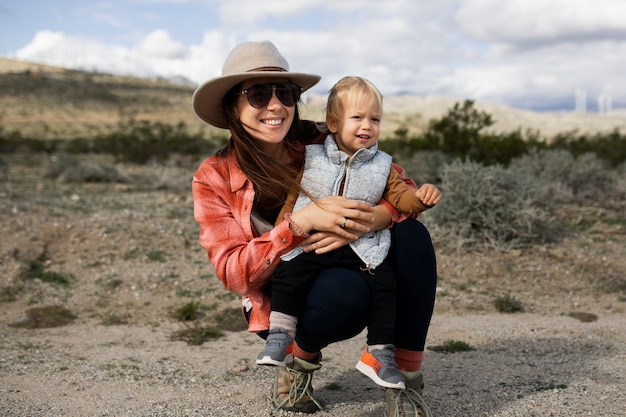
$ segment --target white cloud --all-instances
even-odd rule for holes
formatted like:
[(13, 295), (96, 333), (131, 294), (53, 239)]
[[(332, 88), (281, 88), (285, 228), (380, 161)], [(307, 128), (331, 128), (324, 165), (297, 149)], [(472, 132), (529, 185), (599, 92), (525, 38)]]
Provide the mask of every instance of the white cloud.
[(540, 46), (549, 43), (572, 42), (583, 42), (609, 38), (626, 40), (626, 2), (619, 0), (515, 0), (502, 1), (498, 0), (476, 0), (459, 3), (461, 7), (456, 17), (465, 32), (480, 40), (496, 43), (505, 43), (513, 46), (524, 47)]
[(184, 58), (187, 52), (187, 48), (180, 43), (173, 40), (167, 31), (163, 30), (155, 30), (147, 35), (140, 41), (135, 50), (140, 57), (151, 58), (178, 59)]
[(319, 4), (319, 1), (313, 0), (283, 1), (285, 0), (267, 0), (263, 1), (253, 0), (231, 0), (229, 1), (220, 2), (219, 12), (224, 22), (238, 24), (237, 25), (255, 23), (270, 18), (289, 18), (305, 12), (311, 8)]
[[(234, 45), (242, 41), (270, 39), (289, 60), (291, 70), (318, 74), (323, 77), (316, 91), (325, 92), (338, 79), (348, 74), (364, 76), (374, 82), (385, 95), (409, 92), (421, 94), (443, 95), (539, 108), (550, 108), (573, 102), (574, 89), (585, 89), (590, 98), (603, 91), (612, 93), (615, 107), (626, 106), (626, 85), (622, 81), (626, 66), (626, 2), (619, 0), (471, 0), (443, 0), (435, 2), (424, 0), (351, 0), (336, 2), (305, 0), (296, 2), (243, 0), (136, 0), (131, 4), (148, 3), (149, 7), (140, 10), (141, 16), (151, 13), (151, 19), (138, 19), (127, 9), (81, 6), (81, 16), (93, 16), (95, 12), (109, 13), (115, 24), (115, 12), (129, 21), (141, 22), (150, 26), (124, 25), (133, 29), (115, 31), (113, 39), (126, 40), (124, 44), (57, 31), (39, 31), (29, 44), (11, 54), (16, 58), (75, 68), (148, 76), (185, 76), (198, 84), (219, 75), (225, 58)], [(182, 27), (180, 19), (169, 18), (159, 7), (164, 4), (184, 16), (184, 7), (201, 5), (210, 18), (207, 27)], [(176, 35), (193, 40), (183, 43)]]

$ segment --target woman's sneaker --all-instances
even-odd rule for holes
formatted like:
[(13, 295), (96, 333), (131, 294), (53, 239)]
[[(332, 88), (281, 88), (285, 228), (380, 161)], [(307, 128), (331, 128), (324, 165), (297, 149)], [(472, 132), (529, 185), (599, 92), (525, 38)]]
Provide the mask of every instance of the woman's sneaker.
[(423, 390), (423, 374), (420, 370), (414, 376), (405, 378), (406, 390), (387, 389), (385, 399), (385, 417), (432, 417), (432, 413), (422, 396)]
[(280, 409), (288, 411), (307, 413), (312, 413), (322, 410), (322, 406), (313, 396), (313, 389), (312, 382), (313, 372), (320, 368), (321, 353), (317, 357), (312, 363), (299, 358), (289, 355), (285, 367), (276, 367), (276, 374), (272, 391), (271, 401), (276, 410)]
[(355, 368), (370, 378), (377, 384), (384, 387), (405, 390), (405, 379), (401, 372), (397, 369), (395, 361), (395, 349), (393, 345), (385, 345), (383, 349), (375, 349), (368, 353), (367, 345), (360, 359)]
[(256, 365), (262, 365), (285, 366), (285, 359), (288, 353), (288, 349), (292, 343), (292, 338), (288, 335), (287, 330), (280, 328), (270, 329), (269, 334), (266, 340), (266, 344), (264, 350), (258, 354), (256, 361)]

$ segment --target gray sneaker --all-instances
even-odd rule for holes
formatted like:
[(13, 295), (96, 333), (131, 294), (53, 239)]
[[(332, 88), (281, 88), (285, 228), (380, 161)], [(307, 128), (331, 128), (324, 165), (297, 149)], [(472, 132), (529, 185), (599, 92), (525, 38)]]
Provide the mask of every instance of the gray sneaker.
[(369, 353), (366, 347), (355, 369), (357, 369), (370, 378), (377, 384), (384, 387), (405, 390), (405, 379), (401, 372), (397, 369), (395, 361), (395, 347), (392, 345), (385, 345), (384, 349), (376, 349)]
[(292, 343), (292, 339), (288, 334), (286, 330), (281, 328), (277, 328), (275, 329), (270, 329), (269, 334), (266, 340), (266, 344), (264, 350), (258, 354), (256, 361), (256, 365), (262, 365), (285, 366), (285, 359), (287, 355), (287, 349)]

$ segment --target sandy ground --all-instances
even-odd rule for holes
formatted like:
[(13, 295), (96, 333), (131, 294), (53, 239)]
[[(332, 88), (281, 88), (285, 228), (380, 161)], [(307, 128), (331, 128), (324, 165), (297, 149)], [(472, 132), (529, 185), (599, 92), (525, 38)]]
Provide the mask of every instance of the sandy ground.
[[(262, 345), (256, 336), (243, 332), (233, 332), (221, 339), (196, 346), (168, 340), (169, 325), (153, 328), (142, 326), (103, 326), (90, 323), (80, 323), (62, 328), (29, 330), (2, 327), (0, 331), (0, 416), (270, 416), (273, 411), (267, 400), (274, 369), (254, 365), (252, 360)], [(623, 416), (626, 402), (626, 321), (623, 313), (604, 316), (594, 323), (584, 323), (570, 317), (533, 314), (441, 314), (434, 317), (429, 340), (431, 346), (449, 339), (466, 340), (476, 350), (459, 353), (441, 353), (430, 350), (425, 353), (426, 397), (435, 416)], [(316, 397), (326, 405), (320, 416), (382, 416), (384, 391), (353, 369), (365, 339), (362, 335), (351, 340), (330, 346), (326, 351), (322, 369), (315, 374)]]
[[(223, 337), (192, 346), (170, 337), (184, 326), (171, 317), (171, 309), (193, 300), (206, 305), (209, 322), (222, 312), (236, 309), (240, 301), (222, 288), (197, 241), (197, 226), (194, 222), (187, 173), (180, 188), (101, 184), (66, 184), (44, 179), (45, 161), (32, 155), (10, 156), (12, 180), (3, 182), (0, 192), (0, 368), (0, 416), (245, 416), (296, 415), (273, 411), (267, 400), (275, 370), (254, 365), (254, 358), (263, 345), (258, 337), (245, 331), (227, 331)], [(623, 416), (626, 408), (626, 299), (623, 294), (626, 238), (622, 202), (614, 206), (570, 207), (565, 218), (576, 219), (568, 236), (558, 242), (510, 252), (460, 253), (438, 250), (439, 284), (437, 303), (429, 335), (423, 368), (426, 380), (425, 397), (437, 417), (474, 416)], [(354, 369), (365, 340), (365, 334), (326, 348), (322, 369), (313, 377), (317, 396), (326, 406), (319, 416), (382, 416), (384, 391)], [(51, 305), (64, 306), (77, 316), (75, 321), (59, 328), (16, 328), (30, 308)], [(71, 277), (69, 286), (24, 277), (33, 261), (46, 270)], [(492, 304), (494, 295), (510, 293), (525, 306), (523, 313), (499, 313)], [(450, 340), (467, 342), (474, 350), (446, 354), (433, 349)], [(168, 169), (144, 167), (154, 177), (176, 178)], [(584, 313), (598, 319), (584, 323), (574, 313)], [(431, 228), (437, 248), (441, 238), (436, 228)]]

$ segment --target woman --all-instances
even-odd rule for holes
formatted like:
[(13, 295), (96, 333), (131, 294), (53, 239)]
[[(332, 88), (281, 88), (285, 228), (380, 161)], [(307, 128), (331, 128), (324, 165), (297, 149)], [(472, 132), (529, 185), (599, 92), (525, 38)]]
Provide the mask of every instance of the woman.
[[(222, 76), (211, 79), (197, 89), (193, 98), (193, 108), (199, 118), (211, 125), (229, 130), (232, 137), (226, 146), (201, 164), (193, 179), (194, 213), (200, 227), (200, 240), (225, 287), (243, 296), (244, 313), (249, 322), (249, 330), (266, 338), (270, 311), (268, 280), (280, 262), (280, 256), (300, 245), (307, 251), (326, 253), (357, 239), (363, 233), (388, 227), (394, 222), (390, 256), (398, 277), (398, 302), (396, 339), (398, 368), (406, 373), (407, 391), (389, 390), (386, 397), (386, 414), (405, 416), (426, 416), (430, 413), (421, 396), (422, 387), (421, 358), (433, 308), (436, 279), (435, 256), (429, 234), (422, 224), (412, 219), (402, 220), (394, 209), (385, 202), (373, 207), (361, 202), (338, 197), (328, 197), (287, 216), (274, 227), (276, 218), (291, 187), (298, 186), (296, 178), (303, 162), (305, 143), (322, 143), (325, 136), (314, 123), (300, 121), (297, 104), (301, 93), (318, 83), (320, 76), (289, 71), (288, 63), (271, 42), (246, 42), (236, 46), (225, 61)], [(320, 368), (321, 350), (331, 343), (353, 337), (365, 329), (369, 288), (359, 275), (348, 270), (332, 268), (320, 274), (308, 296), (305, 311), (300, 318), (291, 356), (284, 367), (278, 367), (272, 397), (275, 407), (302, 412), (314, 412), (321, 408), (312, 395), (311, 379), (314, 371)]]

